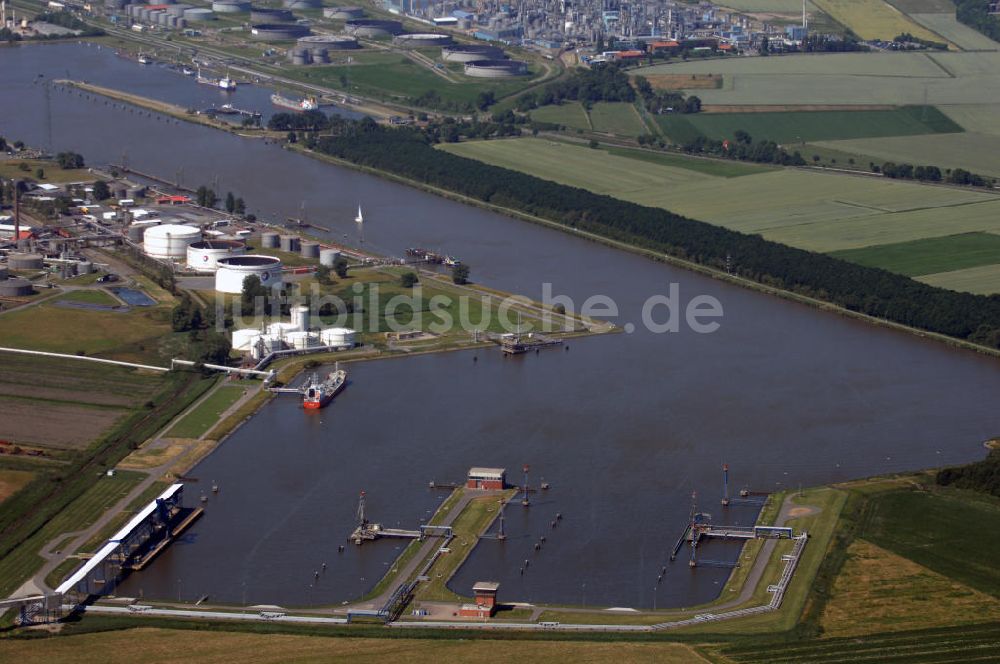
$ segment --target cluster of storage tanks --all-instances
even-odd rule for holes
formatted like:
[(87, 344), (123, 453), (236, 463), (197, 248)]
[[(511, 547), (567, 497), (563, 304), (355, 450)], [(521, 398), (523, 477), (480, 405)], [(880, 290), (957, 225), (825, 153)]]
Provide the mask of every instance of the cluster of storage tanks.
[(308, 26), (295, 23), (261, 23), (251, 25), (251, 36), (255, 39), (265, 41), (285, 41), (298, 39), (310, 35), (311, 31)]
[(365, 12), (362, 7), (329, 7), (323, 9), (323, 17), (335, 20), (345, 20), (359, 19), (365, 17)]
[(341, 350), (350, 349), (356, 345), (356, 332), (351, 328), (334, 327), (317, 330), (312, 329), (309, 307), (303, 306), (292, 307), (290, 322), (274, 322), (261, 329), (239, 329), (232, 332), (232, 349), (250, 355), (257, 360), (272, 353), (288, 350), (304, 350), (326, 348)]
[(392, 20), (366, 19), (350, 19), (345, 22), (345, 31), (358, 37), (369, 38), (377, 38), (398, 35), (404, 31), (401, 22)]
[(189, 4), (147, 5), (130, 4), (125, 7), (127, 15), (138, 21), (170, 28), (186, 28), (188, 21), (201, 21), (214, 19), (213, 11), (205, 8), (195, 7)]

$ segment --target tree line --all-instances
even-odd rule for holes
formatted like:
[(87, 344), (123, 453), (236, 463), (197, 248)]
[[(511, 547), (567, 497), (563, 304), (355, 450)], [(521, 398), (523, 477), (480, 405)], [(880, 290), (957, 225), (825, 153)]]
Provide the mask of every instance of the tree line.
[(1000, 17), (989, 14), (990, 4), (989, 0), (953, 0), (956, 6), (956, 19), (994, 40), (1000, 42)]
[(893, 179), (903, 179), (930, 182), (942, 182), (959, 185), (982, 187), (992, 187), (994, 183), (993, 179), (960, 168), (943, 170), (939, 167), (934, 165), (913, 165), (905, 163), (897, 164), (893, 162), (885, 162), (881, 166), (874, 164), (870, 165), (872, 171)]
[(1000, 449), (992, 449), (985, 460), (958, 467), (946, 468), (939, 471), (936, 476), (937, 484), (945, 486), (953, 485), (959, 488), (984, 492), (1000, 498)]
[[(657, 208), (651, 208), (545, 180), (433, 149), (431, 138), (416, 128), (391, 129), (370, 122), (351, 123), (341, 135), (321, 137), (315, 146), (318, 151), (362, 165), (389, 172), (482, 201), (554, 221), (558, 224), (732, 273), (757, 282), (837, 304), (849, 310), (1000, 349), (1000, 296), (983, 296), (940, 289), (885, 270), (863, 266), (694, 220)], [(762, 154), (771, 150), (761, 146)]]

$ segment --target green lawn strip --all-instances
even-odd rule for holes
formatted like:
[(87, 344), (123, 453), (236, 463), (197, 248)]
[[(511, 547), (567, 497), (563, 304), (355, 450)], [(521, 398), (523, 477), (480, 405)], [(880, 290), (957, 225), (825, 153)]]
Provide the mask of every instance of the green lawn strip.
[(121, 303), (105, 291), (98, 289), (90, 289), (88, 290), (74, 290), (58, 297), (56, 301), (72, 302), (90, 304), (105, 306), (119, 306)]
[(126, 509), (116, 515), (102, 528), (81, 546), (80, 551), (87, 553), (95, 552), (116, 532), (123, 526), (143, 507), (151, 502), (169, 486), (168, 482), (160, 481), (154, 483), (128, 505)]
[(988, 233), (965, 233), (956, 235), (937, 237), (906, 242), (872, 246), (859, 249), (831, 252), (832, 256), (863, 265), (880, 268), (910, 276), (916, 276), (946, 272), (1000, 263), (1000, 235)]
[(219, 422), (221, 415), (242, 397), (245, 389), (241, 386), (231, 386), (223, 385), (189, 412), (166, 433), (166, 437), (187, 438), (198, 438), (206, 433)]
[(432, 601), (462, 601), (467, 599), (451, 591), (447, 586), (447, 582), (464, 561), (474, 548), (480, 535), (497, 515), (499, 496), (482, 496), (471, 500), (452, 524), (454, 537), (449, 545), (450, 552), (441, 555), (429, 571), (430, 581), (418, 587), (416, 599)]
[(770, 170), (774, 170), (774, 167), (725, 160), (691, 157), (674, 153), (639, 150), (603, 145), (600, 149), (613, 155), (666, 166), (682, 168), (708, 175), (729, 178), (759, 173)]

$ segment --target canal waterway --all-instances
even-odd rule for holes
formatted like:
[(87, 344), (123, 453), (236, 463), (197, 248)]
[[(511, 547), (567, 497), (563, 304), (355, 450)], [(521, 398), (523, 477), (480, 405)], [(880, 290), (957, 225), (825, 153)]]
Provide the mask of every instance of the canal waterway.
[[(186, 78), (144, 69), (122, 75), (113, 52), (80, 45), (0, 49), (0, 135), (80, 152), (95, 164), (117, 161), (125, 148), (135, 169), (170, 175), (182, 169), (187, 185), (218, 182), (217, 189), (244, 197), (260, 217), (296, 216), (303, 207), (338, 240), (356, 233), (352, 219), (359, 201), (365, 208), (365, 244), (397, 256), (408, 246), (422, 246), (462, 257), (480, 283), (540, 299), (544, 282), (579, 304), (594, 293), (612, 297), (620, 312), (613, 322), (636, 324), (636, 332), (572, 340), (569, 347), (505, 360), (493, 349), (351, 364), (349, 385), (329, 408), (307, 415), (292, 398), (277, 398), (192, 471), (189, 503), (214, 480), (222, 490), (209, 498), (206, 516), (144, 572), (129, 577), (120, 592), (145, 597), (293, 605), (340, 604), (368, 592), (404, 544), (387, 540), (337, 553), (353, 526), (358, 491), (367, 491), (369, 517), (388, 525), (415, 528), (445, 496), (426, 487), (430, 480), (460, 482), (469, 466), (504, 466), (519, 484), (521, 464), (531, 464), (531, 483), (551, 483), (528, 510), (512, 504), (507, 513), (508, 541), (483, 542), (452, 583), (465, 593), (477, 579), (500, 580), (502, 600), (645, 607), (656, 606), (688, 606), (717, 596), (727, 571), (674, 564), (659, 586), (655, 580), (687, 518), (694, 489), (701, 509), (732, 523), (752, 523), (755, 509), (721, 510), (722, 463), (730, 464), (732, 487), (774, 490), (973, 460), (983, 455), (982, 441), (1000, 431), (1000, 364), (981, 356), (726, 284), (567, 234), (482, 210), (226, 133), (109, 106), (100, 98), (52, 92), (47, 97), (36, 79), (68, 76), (174, 102), (196, 85)], [(717, 297), (725, 310), (718, 332), (652, 334), (641, 325), (641, 309), (649, 297), (666, 293), (677, 283), (682, 304), (701, 294)], [(732, 560), (736, 550), (719, 543), (704, 554)], [(532, 545), (543, 534), (548, 540), (537, 554)], [(558, 511), (564, 518), (556, 530), (549, 524)]]

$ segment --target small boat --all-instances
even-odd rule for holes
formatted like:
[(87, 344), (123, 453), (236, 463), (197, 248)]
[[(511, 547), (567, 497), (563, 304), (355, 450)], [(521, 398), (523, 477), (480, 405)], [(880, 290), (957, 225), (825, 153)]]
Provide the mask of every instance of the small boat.
[(359, 204), (357, 216), (356, 216), (354, 221), (358, 223), (363, 223), (364, 220), (362, 212), (361, 205)]
[(218, 85), (221, 89), (229, 91), (233, 91), (236, 89), (237, 85), (235, 80), (230, 78), (227, 71), (226, 76), (222, 78), (218, 81)]
[(145, 54), (139, 53), (138, 58), (138, 62), (143, 65), (147, 65), (152, 64), (153, 60)]
[(454, 267), (462, 263), (460, 260), (452, 256), (445, 256), (443, 260), (443, 264), (448, 267)]
[(319, 103), (315, 97), (310, 97), (299, 100), (291, 99), (283, 96), (277, 93), (271, 94), (271, 100), (274, 105), (296, 111), (313, 111), (319, 109)]
[(193, 76), (195, 73), (195, 71), (189, 68), (185, 67), (181, 70), (181, 73), (185, 76)]

